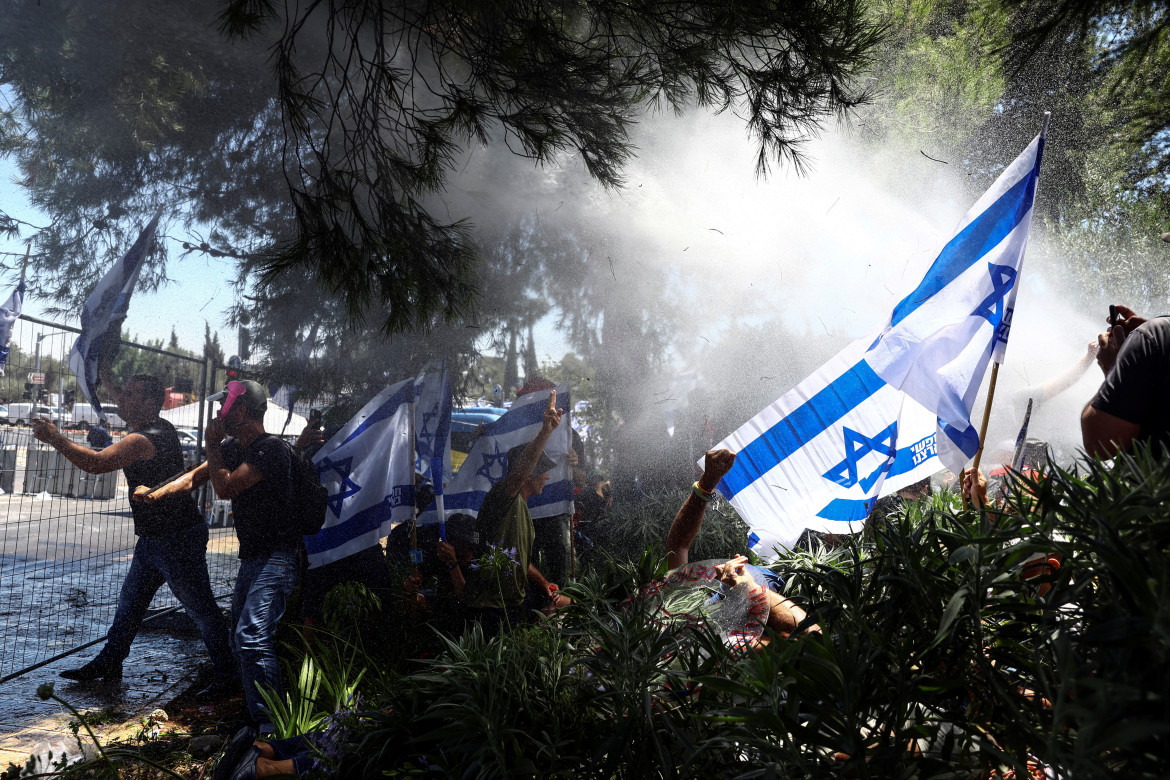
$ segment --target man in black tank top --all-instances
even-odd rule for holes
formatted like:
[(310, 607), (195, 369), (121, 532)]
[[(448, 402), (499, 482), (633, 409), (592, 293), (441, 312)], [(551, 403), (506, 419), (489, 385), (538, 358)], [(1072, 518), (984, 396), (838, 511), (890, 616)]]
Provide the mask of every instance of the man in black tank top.
[[(225, 687), (238, 675), (228, 642), (228, 624), (212, 595), (206, 563), (207, 526), (190, 494), (177, 494), (150, 504), (131, 500), (135, 534), (138, 538), (132, 562), (121, 590), (113, 624), (106, 637), (106, 645), (92, 661), (78, 668), (62, 671), (60, 676), (79, 681), (121, 679), (123, 662), (157, 589), (165, 582), (197, 626), (213, 663), (216, 686)], [(131, 496), (139, 486), (152, 487), (184, 471), (182, 451), (174, 426), (159, 417), (165, 389), (156, 377), (136, 374), (121, 390), (107, 375), (102, 380), (113, 389), (121, 415), (132, 432), (98, 452), (66, 438), (48, 419), (33, 420), (33, 436), (53, 447), (82, 470), (94, 475), (123, 469)]]

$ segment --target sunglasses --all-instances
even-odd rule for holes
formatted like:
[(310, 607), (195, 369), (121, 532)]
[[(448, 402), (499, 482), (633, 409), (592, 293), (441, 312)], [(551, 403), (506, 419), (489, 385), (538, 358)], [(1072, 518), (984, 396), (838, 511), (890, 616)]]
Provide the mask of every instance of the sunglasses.
[(227, 382), (226, 393), (223, 399), (219, 417), (224, 420), (235, 402), (238, 398), (246, 393), (247, 389), (243, 382), (235, 380)]

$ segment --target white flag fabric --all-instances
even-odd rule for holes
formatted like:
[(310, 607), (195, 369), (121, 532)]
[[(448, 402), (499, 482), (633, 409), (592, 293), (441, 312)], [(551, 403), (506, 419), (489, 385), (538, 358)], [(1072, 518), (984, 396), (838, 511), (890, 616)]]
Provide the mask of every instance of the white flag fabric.
[[(476, 516), (487, 493), (496, 482), (503, 478), (507, 470), (507, 452), (512, 447), (530, 442), (540, 430), (549, 395), (541, 391), (526, 394), (515, 401), (510, 409), (494, 422), (485, 424), (482, 434), (475, 440), (467, 457), (445, 491), (445, 506), (448, 514), (460, 513)], [(571, 438), (569, 384), (563, 383), (556, 387), (556, 408), (563, 410), (562, 422), (549, 437), (544, 453), (556, 464), (541, 494), (530, 498), (528, 503), (533, 519), (573, 513), (571, 469), (567, 462)]]
[(805, 529), (841, 533), (860, 530), (860, 522), (867, 517), (877, 498), (924, 479), (939, 469), (935, 448), (935, 416), (879, 378), (863, 359), (873, 339), (869, 337), (856, 341), (718, 445), (738, 453), (735, 464), (717, 487), (750, 526), (749, 545), (759, 556), (771, 556), (778, 547), (791, 547)]
[(0, 377), (5, 376), (5, 368), (10, 350), (8, 346), (15, 320), (19, 318), (22, 311), (23, 300), (25, 293), (25, 283), (22, 278), (18, 285), (6, 303), (0, 309)]
[(161, 213), (161, 209), (143, 230), (136, 241), (119, 262), (114, 265), (98, 283), (87, 299), (81, 314), (81, 331), (69, 354), (69, 366), (76, 376), (80, 389), (100, 417), (104, 418), (104, 413), (96, 394), (100, 361), (118, 344), (122, 325), (127, 315), (130, 298), (151, 245)]
[(373, 545), (390, 532), (392, 523), (410, 519), (413, 515), (414, 443), (413, 431), (414, 379), (409, 379), (386, 388), (325, 443), (313, 459), (321, 481), (329, 493), (326, 521), (321, 531), (305, 540), (310, 569), (333, 562)]
[(962, 219), (953, 236), (940, 253), (919, 285), (896, 306), (889, 320), (865, 358), (877, 375), (938, 415), (938, 455), (947, 468), (957, 475), (979, 448), (978, 431), (969, 418), (990, 361), (1003, 362), (1028, 237), (1044, 143), (1042, 132), (1006, 170)]
[(452, 399), (449, 377), (444, 361), (441, 370), (419, 375), (416, 380), (414, 422), (416, 459), (415, 471), (431, 483), (437, 498), (419, 514), (419, 523), (423, 525), (446, 521), (445, 487), (452, 474), (450, 431), (451, 425)]

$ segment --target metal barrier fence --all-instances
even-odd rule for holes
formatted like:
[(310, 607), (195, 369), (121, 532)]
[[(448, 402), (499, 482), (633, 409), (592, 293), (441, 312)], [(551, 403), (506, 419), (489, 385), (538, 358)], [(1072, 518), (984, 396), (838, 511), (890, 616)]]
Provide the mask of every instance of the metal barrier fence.
[[(28, 423), (36, 414), (50, 417), (72, 439), (84, 444), (95, 419), (77, 388), (67, 357), (78, 329), (24, 316), (14, 324), (8, 361), (0, 385), (0, 683), (104, 639), (113, 617), (121, 584), (128, 569), (136, 542), (124, 475), (120, 472), (94, 476), (80, 471), (56, 451), (33, 439)], [(189, 400), (205, 398), (218, 382), (219, 366), (208, 359), (124, 341), (113, 369), (122, 381), (135, 374), (152, 373)], [(212, 524), (207, 556), (213, 591), (217, 597), (229, 596), (238, 568), (236, 536), (221, 502), (203, 502), (210, 492), (205, 489), (198, 498)], [(202, 403), (163, 411), (179, 430), (188, 466), (202, 461)], [(177, 601), (164, 584), (151, 604), (152, 617), (177, 607)], [(126, 435), (119, 418), (109, 416), (114, 439)]]

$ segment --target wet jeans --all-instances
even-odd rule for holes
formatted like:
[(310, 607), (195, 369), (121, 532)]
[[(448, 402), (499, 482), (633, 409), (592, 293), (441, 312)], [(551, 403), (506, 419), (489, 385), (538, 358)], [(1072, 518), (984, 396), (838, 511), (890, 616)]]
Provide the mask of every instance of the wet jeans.
[(205, 557), (208, 538), (208, 527), (200, 522), (166, 539), (138, 537), (130, 567), (121, 589), (113, 623), (107, 635), (106, 645), (94, 660), (103, 665), (119, 665), (126, 658), (157, 589), (166, 583), (197, 627), (208, 650), (217, 678), (235, 677), (235, 668), (228, 642), (228, 625), (213, 597)]
[(263, 699), (256, 687), (256, 682), (274, 689), (280, 699), (284, 696), (275, 644), (276, 628), (285, 611), (287, 601), (299, 579), (299, 557), (296, 553), (274, 552), (267, 556), (241, 561), (232, 602), (233, 631), (232, 644), (239, 667), (249, 713), (258, 726), (269, 725), (269, 720)]

